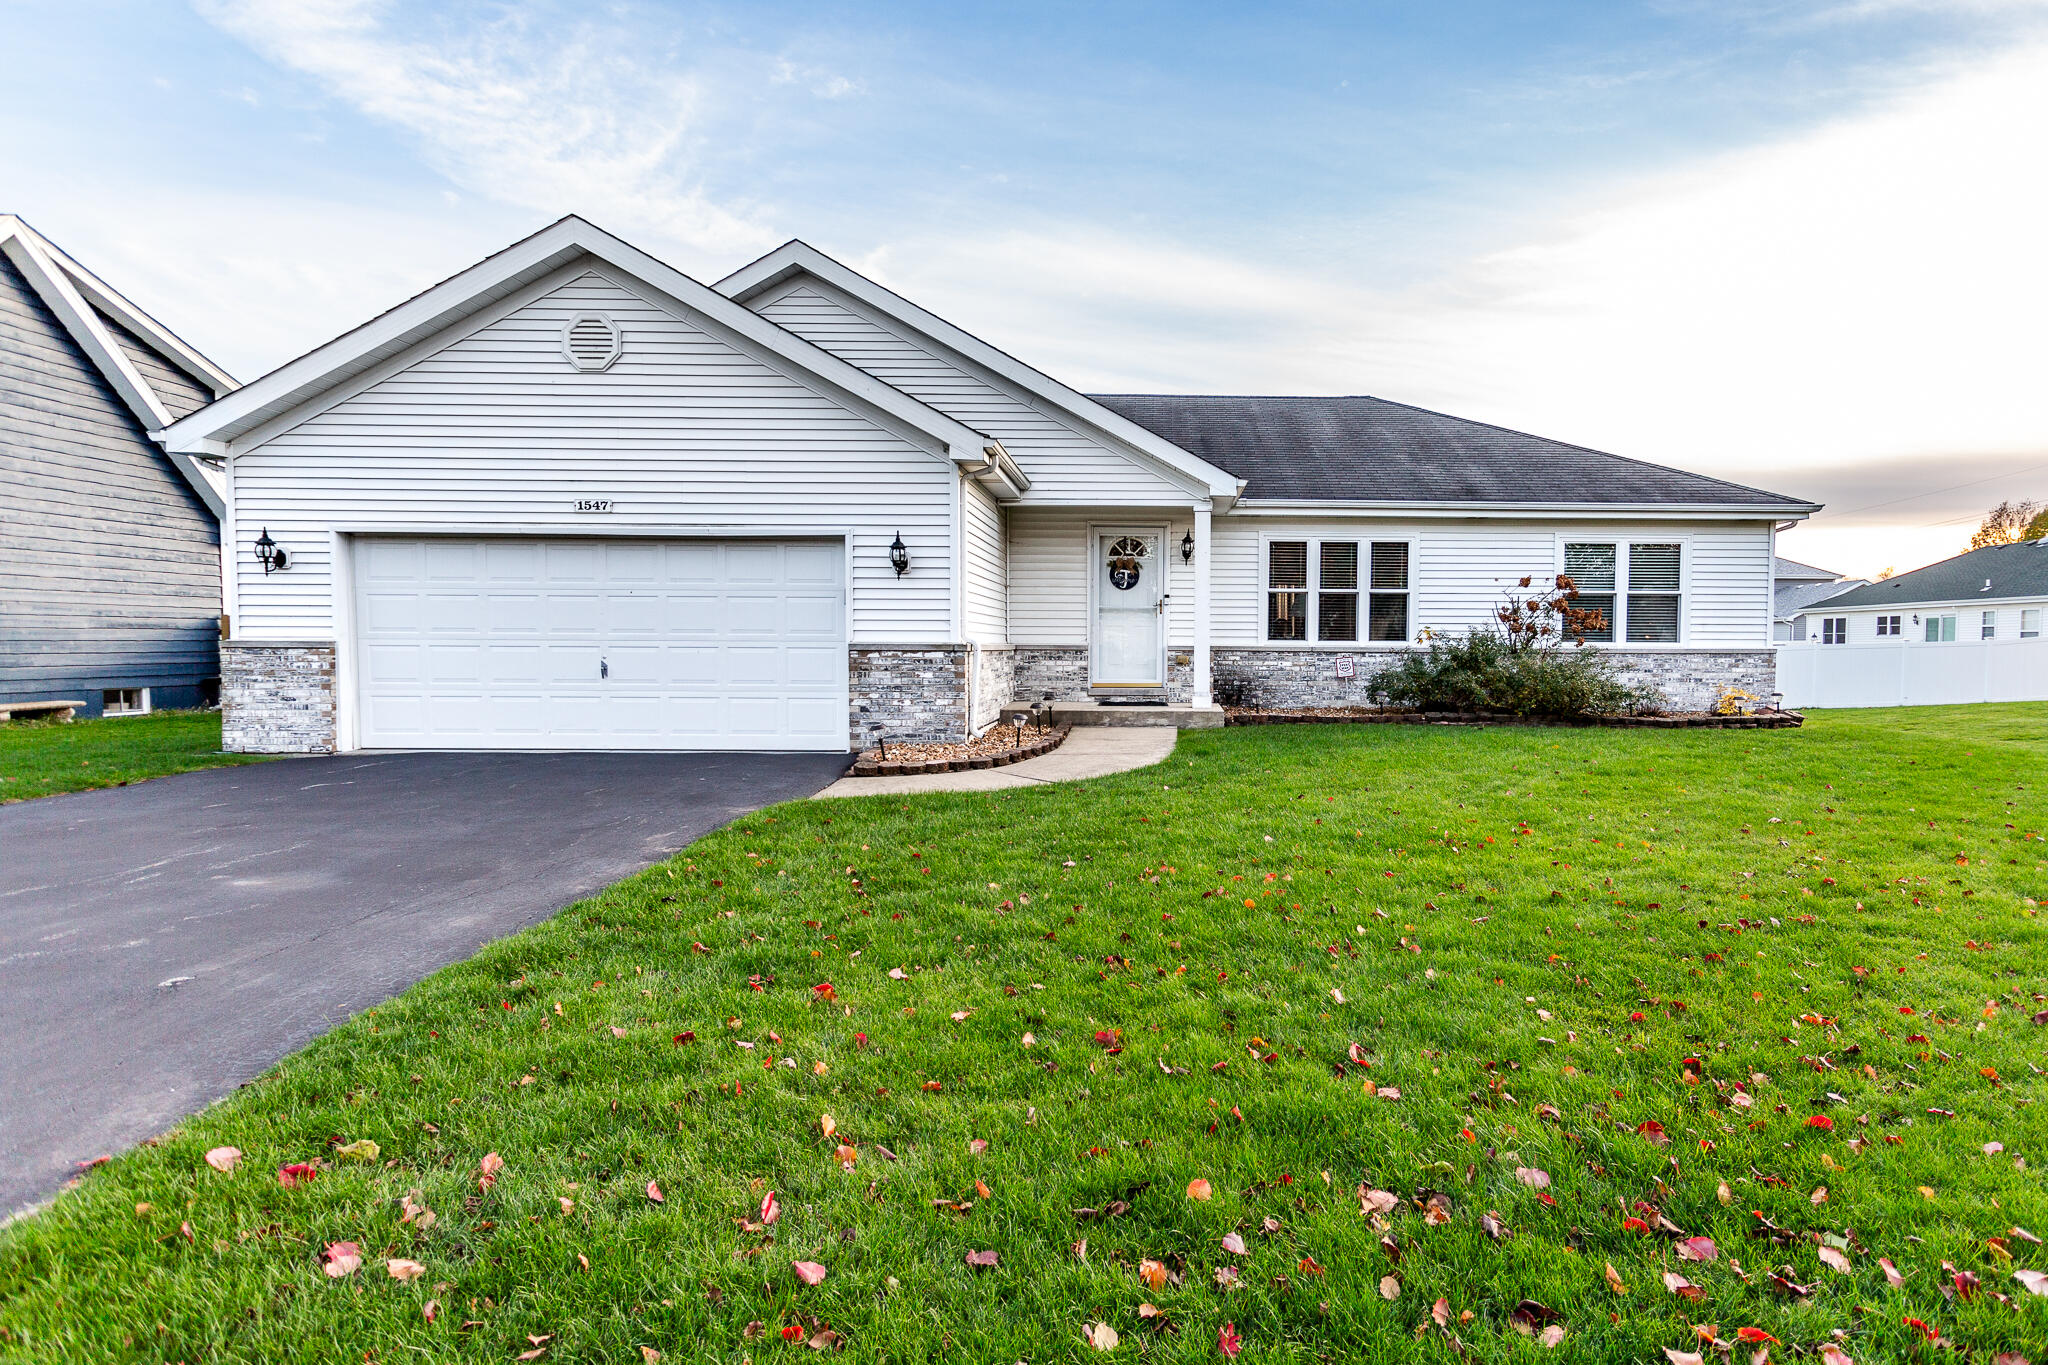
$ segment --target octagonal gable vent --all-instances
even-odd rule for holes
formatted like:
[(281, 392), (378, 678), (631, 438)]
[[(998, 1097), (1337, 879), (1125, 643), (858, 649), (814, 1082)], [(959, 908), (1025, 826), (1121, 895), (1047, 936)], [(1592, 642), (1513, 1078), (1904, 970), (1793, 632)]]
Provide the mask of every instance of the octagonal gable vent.
[(622, 332), (614, 322), (602, 314), (587, 313), (577, 315), (569, 320), (563, 331), (563, 353), (573, 368), (584, 371), (602, 371), (608, 369), (618, 358), (622, 351)]

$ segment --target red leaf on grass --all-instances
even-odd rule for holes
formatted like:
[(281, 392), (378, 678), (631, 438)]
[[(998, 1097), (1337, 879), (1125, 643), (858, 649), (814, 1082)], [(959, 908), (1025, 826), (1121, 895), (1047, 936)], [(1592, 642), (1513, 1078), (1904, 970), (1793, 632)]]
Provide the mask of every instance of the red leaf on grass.
[(311, 1163), (294, 1163), (280, 1167), (277, 1173), (278, 1183), (285, 1188), (292, 1188), (303, 1183), (309, 1183), (315, 1179), (319, 1172), (318, 1165)]
[(1235, 1358), (1243, 1347), (1237, 1330), (1232, 1322), (1227, 1322), (1219, 1329), (1218, 1348), (1226, 1358)]
[(658, 1203), (665, 1202), (664, 1195), (655, 1181), (650, 1180), (646, 1187), (646, 1195), (649, 1200)]
[(354, 1241), (337, 1241), (327, 1245), (322, 1253), (323, 1271), (330, 1278), (342, 1278), (354, 1273), (364, 1263), (360, 1246)]
[(815, 1286), (821, 1283), (828, 1273), (825, 1266), (809, 1261), (793, 1261), (792, 1268), (804, 1285)]
[(983, 1269), (997, 1268), (999, 1262), (999, 1253), (993, 1249), (967, 1252), (965, 1256), (965, 1262), (970, 1268)]
[(1676, 1252), (1681, 1260), (1703, 1262), (1714, 1262), (1718, 1254), (1718, 1248), (1711, 1238), (1700, 1236), (1681, 1241), (1676, 1244)]

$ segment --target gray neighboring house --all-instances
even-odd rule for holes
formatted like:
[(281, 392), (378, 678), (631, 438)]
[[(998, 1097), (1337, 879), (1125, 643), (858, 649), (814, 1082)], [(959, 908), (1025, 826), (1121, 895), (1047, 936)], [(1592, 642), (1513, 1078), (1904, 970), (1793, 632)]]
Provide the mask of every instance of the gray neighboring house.
[(1773, 639), (1779, 641), (1795, 641), (1805, 639), (1804, 614), (1809, 607), (1850, 589), (1864, 585), (1868, 580), (1845, 578), (1838, 573), (1776, 555), (1774, 559), (1774, 606)]
[[(2048, 538), (1977, 549), (1879, 582), (1849, 586), (1806, 609), (1811, 618), (1838, 621), (1827, 643), (1855, 643), (1867, 640), (1900, 639), (1932, 644), (1960, 641), (2043, 638), (2044, 615), (2048, 615)], [(1820, 628), (1809, 628), (1809, 635), (1822, 635)]]
[(220, 615), (219, 520), (223, 506), (221, 475), (200, 457), (170, 454), (151, 435), (235, 388), (236, 382), (17, 217), (0, 213), (0, 463), (9, 491), (0, 504), (0, 705), (60, 700), (80, 702), (79, 714), (126, 713), (210, 703), (218, 696)]

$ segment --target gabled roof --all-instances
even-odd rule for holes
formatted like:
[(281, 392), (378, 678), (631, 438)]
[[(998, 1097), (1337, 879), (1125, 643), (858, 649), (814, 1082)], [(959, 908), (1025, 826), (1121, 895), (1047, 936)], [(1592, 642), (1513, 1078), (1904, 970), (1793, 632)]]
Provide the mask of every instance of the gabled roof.
[(1467, 504), (1475, 507), (1644, 508), (1801, 517), (1819, 509), (1815, 503), (1372, 397), (1285, 397), (1157, 395), (1095, 395), (1097, 402), (1247, 481), (1242, 501), (1407, 505)]
[(1781, 583), (1796, 582), (1810, 582), (1833, 583), (1842, 581), (1842, 575), (1834, 571), (1824, 569), (1781, 556), (1774, 556), (1773, 578)]
[(741, 304), (801, 273), (810, 275), (894, 319), (940, 347), (966, 359), (1136, 453), (1205, 487), (1211, 497), (1233, 498), (1242, 484), (1227, 468), (1079, 392), (924, 309), (798, 239), (791, 241), (717, 282), (716, 289)]
[(1800, 580), (1786, 581), (1781, 579), (1775, 588), (1773, 600), (1774, 620), (1788, 620), (1820, 605), (1849, 590), (1863, 585), (1867, 580)]
[(920, 434), (933, 449), (976, 471), (1002, 464), (1000, 443), (865, 373), (573, 214), (514, 244), (170, 426), (165, 435), (171, 450), (221, 452), (226, 444), (369, 373), (383, 363), (578, 260), (590, 258), (609, 265), (654, 289), (684, 311), (693, 321), (754, 352), (770, 354), (832, 388), (850, 404), (895, 427)]
[(1857, 608), (2024, 598), (2048, 598), (2048, 538), (1982, 548), (1882, 581), (1870, 583), (1827, 599), (1828, 607)]
[[(164, 380), (182, 375), (207, 396), (216, 398), (237, 388), (234, 379), (110, 287), (18, 217), (0, 213), (0, 248), (152, 438), (193, 403), (186, 393), (173, 392)], [(224, 498), (218, 475), (188, 452), (168, 451), (173, 464), (218, 518), (224, 511)]]

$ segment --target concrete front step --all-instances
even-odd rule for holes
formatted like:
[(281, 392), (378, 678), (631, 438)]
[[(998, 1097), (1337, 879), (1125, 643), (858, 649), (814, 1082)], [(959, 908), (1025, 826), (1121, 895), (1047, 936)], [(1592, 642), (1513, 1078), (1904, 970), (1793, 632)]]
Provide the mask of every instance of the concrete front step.
[[(1051, 702), (1050, 723), (1059, 726), (1167, 727), (1179, 729), (1222, 728), (1225, 723), (1225, 711), (1218, 705), (1199, 707), (1184, 703), (1162, 704), (1106, 704), (1086, 700)], [(1012, 704), (1004, 708), (1002, 714), (1005, 721), (1020, 713), (1030, 716), (1029, 704)]]

